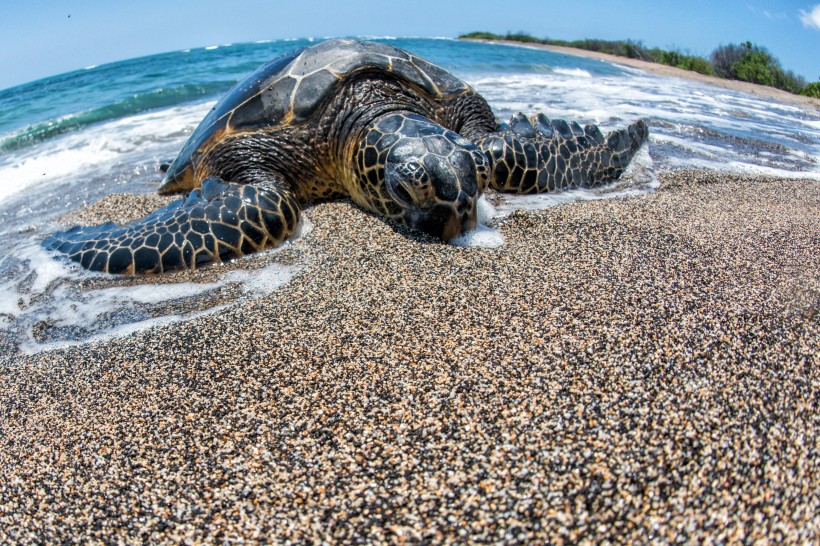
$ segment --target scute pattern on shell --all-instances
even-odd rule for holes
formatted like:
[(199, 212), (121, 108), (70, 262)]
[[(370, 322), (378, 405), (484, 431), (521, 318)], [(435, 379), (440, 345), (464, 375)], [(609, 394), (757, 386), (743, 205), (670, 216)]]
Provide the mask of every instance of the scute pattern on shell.
[[(260, 89), (263, 104), (270, 104), (275, 110), (265, 112), (271, 119), (283, 123), (299, 122), (309, 118), (331, 91), (336, 82), (355, 72), (372, 70), (395, 74), (401, 79), (418, 87), (433, 97), (443, 97), (469, 89), (465, 83), (434, 64), (391, 46), (383, 44), (350, 40), (329, 40), (304, 51), (279, 73), (273, 74), (263, 84)], [(289, 100), (282, 100), (288, 95)]]
[(445, 70), (423, 59), (387, 44), (349, 40), (329, 40), (313, 46), (287, 53), (265, 64), (229, 92), (214, 108), (196, 129), (169, 169), (167, 179), (186, 168), (194, 156), (225, 135), (264, 127), (268, 130), (274, 130), (276, 126), (293, 124), (307, 121), (332, 93), (337, 83), (352, 74), (369, 70), (394, 74), (401, 80), (434, 97), (443, 97), (467, 91), (469, 86)]

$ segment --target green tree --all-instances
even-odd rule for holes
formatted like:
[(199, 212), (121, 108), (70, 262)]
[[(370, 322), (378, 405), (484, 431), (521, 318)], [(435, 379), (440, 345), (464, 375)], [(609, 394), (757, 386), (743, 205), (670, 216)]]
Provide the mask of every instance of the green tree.
[(804, 86), (800, 93), (802, 95), (815, 98), (820, 98), (820, 81), (814, 82)]
[(776, 81), (775, 73), (778, 67), (776, 62), (773, 57), (764, 50), (759, 48), (749, 49), (746, 54), (732, 65), (731, 71), (734, 78), (743, 81), (770, 86), (774, 86)]
[(749, 41), (738, 45), (721, 46), (714, 51), (711, 56), (713, 72), (721, 77), (774, 87), (794, 93), (799, 92), (805, 85), (805, 80), (792, 72), (783, 69), (778, 59), (764, 48)]

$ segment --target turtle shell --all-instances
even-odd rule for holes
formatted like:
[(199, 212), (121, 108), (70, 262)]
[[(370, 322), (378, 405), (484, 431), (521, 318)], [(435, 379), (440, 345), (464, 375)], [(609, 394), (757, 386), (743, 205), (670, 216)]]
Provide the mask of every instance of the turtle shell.
[(310, 47), (289, 52), (265, 64), (231, 89), (200, 123), (168, 170), (161, 190), (170, 186), (214, 140), (230, 134), (258, 129), (271, 130), (278, 126), (293, 125), (310, 119), (333, 92), (337, 84), (364, 70), (380, 70), (414, 86), (434, 97), (446, 97), (470, 89), (465, 83), (438, 66), (398, 48), (385, 44), (352, 40), (329, 40)]

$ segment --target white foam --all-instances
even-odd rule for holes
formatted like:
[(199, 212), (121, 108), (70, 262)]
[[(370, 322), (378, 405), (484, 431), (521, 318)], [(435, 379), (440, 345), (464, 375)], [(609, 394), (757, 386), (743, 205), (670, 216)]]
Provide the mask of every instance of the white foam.
[[(261, 268), (235, 269), (225, 271), (213, 282), (146, 283), (89, 290), (82, 288), (83, 282), (94, 277), (112, 277), (87, 271), (63, 259), (55, 259), (55, 253), (43, 250), (37, 243), (25, 242), (13, 250), (0, 264), (12, 273), (0, 283), (0, 320), (17, 336), (20, 351), (31, 353), (128, 335), (154, 326), (187, 320), (222, 309), (227, 305), (240, 304), (269, 294), (287, 283), (301, 270), (300, 266), (272, 263)], [(40, 343), (34, 339), (34, 325), (47, 320), (48, 328), (79, 333), (76, 338)], [(312, 230), (312, 224), (304, 214), (295, 237), (283, 246), (263, 252), (268, 255), (278, 253)], [(230, 302), (202, 309), (203, 296), (219, 293), (217, 300)], [(174, 312), (174, 309), (194, 308), (189, 312)], [(15, 269), (10, 259), (24, 266)], [(219, 272), (220, 265), (213, 265), (213, 270)], [(256, 257), (246, 257), (239, 260), (250, 260)]]
[(7, 197), (15, 194), (39, 183), (48, 182), (74, 173), (79, 169), (87, 169), (96, 165), (109, 163), (116, 157), (116, 153), (105, 149), (102, 138), (88, 143), (79, 149), (66, 148), (54, 150), (49, 153), (23, 159), (18, 163), (4, 167), (0, 167), (0, 179), (15, 181), (15, 184), (5, 184), (0, 187), (0, 201)]
[(62, 288), (55, 291), (54, 297), (59, 303), (46, 314), (52, 326), (92, 329), (107, 314), (114, 312), (132, 311), (136, 304), (158, 304), (186, 299), (194, 299), (200, 295), (215, 291), (230, 285), (237, 285), (243, 296), (230, 303), (218, 305), (197, 311), (177, 314), (162, 315), (117, 325), (113, 327), (96, 329), (94, 334), (83, 338), (39, 343), (34, 340), (33, 327), (27, 327), (26, 338), (19, 346), (19, 351), (25, 354), (31, 354), (125, 337), (151, 328), (191, 320), (221, 311), (233, 305), (241, 305), (269, 294), (287, 284), (302, 268), (295, 266), (285, 266), (274, 263), (258, 269), (248, 270), (234, 270), (226, 273), (219, 281), (208, 283), (149, 284), (127, 287), (116, 287), (85, 292), (80, 300), (70, 297), (68, 289)]
[(528, 211), (541, 210), (558, 205), (570, 203), (581, 200), (595, 199), (597, 197), (589, 190), (584, 190), (580, 189), (550, 194), (518, 195), (508, 194), (502, 194), (498, 208), (498, 218), (504, 218), (513, 212), (519, 210)]
[(55, 341), (42, 343), (34, 342), (33, 329), (29, 329), (27, 341), (20, 344), (19, 351), (24, 354), (32, 354), (100, 342), (123, 337), (151, 328), (175, 323), (184, 320), (190, 320), (214, 313), (229, 306), (223, 305), (210, 308), (204, 311), (172, 316), (164, 316), (126, 324), (106, 330), (102, 333), (90, 336), (82, 340)]
[(713, 170), (730, 173), (744, 174), (753, 176), (757, 175), (780, 178), (791, 179), (802, 179), (820, 181), (820, 172), (812, 171), (797, 171), (770, 167), (739, 161), (723, 161), (718, 164), (710, 161), (699, 158), (671, 158), (666, 161), (666, 165), (671, 168), (680, 169)]
[(554, 68), (553, 71), (557, 74), (581, 78), (592, 78), (593, 76), (589, 71), (578, 68), (566, 69), (568, 68)]
[(0, 201), (35, 187), (46, 189), (49, 184), (69, 176), (76, 177), (86, 172), (97, 174), (111, 170), (112, 165), (150, 156), (169, 147), (178, 148), (214, 103), (210, 102), (176, 107), (160, 111), (155, 111), (95, 125), (76, 132), (71, 132), (35, 145), (0, 161)]
[(449, 243), (455, 246), (464, 247), (483, 247), (490, 248), (502, 246), (504, 243), (503, 235), (494, 227), (490, 227), (496, 215), (496, 209), (489, 201), (485, 195), (482, 195), (477, 202), (476, 208), (477, 218), (477, 224), (475, 228), (451, 240)]
[(490, 224), (496, 215), (496, 209), (489, 201), (485, 195), (482, 195), (477, 202), (477, 220), (479, 224)]
[(19, 298), (16, 289), (9, 283), (2, 283), (0, 286), (0, 316), (7, 315), (14, 317), (18, 316), (20, 314), (21, 310), (18, 304)]
[(710, 145), (680, 136), (667, 134), (661, 135), (653, 135), (653, 140), (657, 143), (668, 143), (676, 146), (683, 150), (691, 152), (696, 152), (710, 159), (718, 159), (722, 153), (725, 153), (725, 149), (714, 145)]
[[(41, 295), (55, 280), (72, 276), (73, 267), (65, 262), (56, 260), (37, 243), (29, 241), (21, 244), (0, 260), (0, 267), (7, 268), (15, 263), (28, 264), (22, 271), (4, 277), (0, 283), (0, 313), (17, 317), (21, 316), (29, 306), (32, 296)], [(26, 288), (21, 290), (20, 284), (25, 284)]]
[[(60, 286), (51, 295), (47, 303), (38, 303), (25, 311), (27, 325), (48, 318), (50, 328), (72, 328), (78, 331), (88, 331), (93, 333), (82, 338), (42, 343), (34, 341), (32, 326), (28, 327), (26, 338), (18, 347), (22, 352), (29, 353), (120, 337), (141, 331), (154, 326), (179, 322), (206, 315), (236, 304), (242, 304), (269, 294), (289, 282), (302, 268), (295, 266), (285, 266), (274, 263), (258, 269), (227, 271), (218, 281), (206, 283), (187, 282), (166, 284), (144, 284), (133, 286), (114, 287), (87, 291), (77, 290), (73, 284)], [(242, 297), (234, 298), (232, 302), (195, 311), (176, 314), (157, 314), (157, 307), (179, 301), (184, 309), (184, 300), (196, 300), (199, 296), (221, 290), (232, 285), (236, 286)], [(151, 306), (150, 316), (140, 319), (105, 327), (108, 316), (122, 314), (141, 315), (140, 309), (144, 306)], [(22, 314), (18, 309), (16, 316)]]
[(476, 247), (491, 248), (503, 246), (504, 242), (503, 236), (498, 229), (482, 224), (478, 224), (475, 228), (451, 240), (450, 244), (461, 247)]
[(289, 242), (295, 241), (310, 234), (314, 228), (314, 225), (304, 212), (301, 217), (295, 233)]
[(269, 294), (288, 283), (298, 272), (299, 268), (274, 264), (261, 269), (252, 271), (236, 270), (225, 276), (224, 282), (234, 282), (241, 285), (242, 292), (247, 295), (252, 296), (256, 299), (264, 295)]
[(36, 294), (41, 294), (56, 280), (73, 276), (77, 266), (65, 261), (53, 259), (53, 254), (47, 251), (41, 246), (34, 242), (29, 242), (21, 245), (14, 255), (19, 259), (28, 262), (35, 276), (31, 284), (30, 289), (31, 293)]
[(650, 147), (650, 143), (653, 139), (650, 136), (650, 140), (646, 142), (637, 150), (630, 163), (619, 179), (619, 184), (630, 183), (636, 194), (653, 192), (661, 184), (655, 174), (655, 163), (649, 152)]

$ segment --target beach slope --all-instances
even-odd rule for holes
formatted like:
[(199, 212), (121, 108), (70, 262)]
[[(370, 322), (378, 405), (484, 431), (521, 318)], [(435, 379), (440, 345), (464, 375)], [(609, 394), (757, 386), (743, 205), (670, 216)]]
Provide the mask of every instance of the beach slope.
[(145, 543), (274, 541), (467, 542), (674, 541), (753, 542), (756, 538), (803, 543), (820, 540), (818, 372), (820, 268), (820, 190), (817, 182), (694, 172), (663, 174), (659, 191), (645, 196), (567, 204), (543, 211), (512, 214), (499, 226), (507, 243), (500, 248), (461, 248), (438, 243), (364, 213), (347, 202), (318, 205), (307, 212), (315, 228), (288, 251), (303, 263), (302, 271), (287, 285), (262, 298), (186, 322), (155, 328), (119, 339), (27, 356), (4, 356), (0, 366), (0, 543), (114, 542)]

